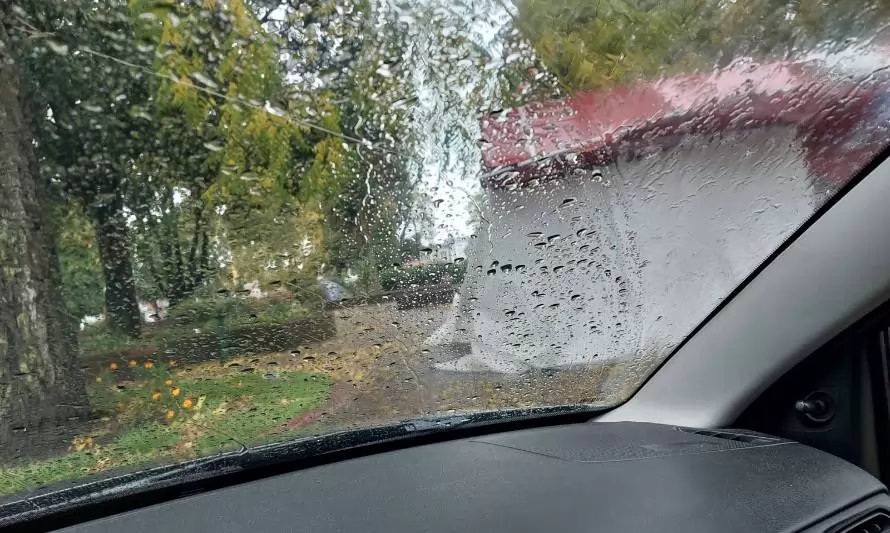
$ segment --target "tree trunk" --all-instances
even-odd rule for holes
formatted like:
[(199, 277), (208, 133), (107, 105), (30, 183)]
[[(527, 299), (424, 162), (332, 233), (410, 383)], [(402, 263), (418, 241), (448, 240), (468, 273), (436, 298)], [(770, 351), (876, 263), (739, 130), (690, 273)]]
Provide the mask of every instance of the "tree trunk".
[(140, 336), (141, 318), (139, 310), (125, 219), (123, 211), (122, 199), (118, 197), (111, 202), (94, 208), (94, 222), (96, 229), (99, 252), (105, 281), (105, 298), (107, 322), (114, 330), (134, 338)]
[[(204, 281), (209, 262), (207, 224), (203, 207), (197, 205), (193, 210), (194, 225), (188, 245), (187, 254), (184, 258), (180, 235), (180, 222), (175, 208), (171, 208), (172, 213), (159, 223), (158, 242), (164, 273), (164, 294), (170, 305), (174, 305), (191, 295)], [(193, 192), (193, 197), (198, 194)]]
[(84, 380), (78, 361), (76, 337), (62, 300), (57, 254), (54, 247), (54, 236), (45, 205), (45, 191), (39, 178), (30, 129), (24, 115), (22, 74), (12, 54), (12, 46), (0, 13), (0, 42), (7, 46), (0, 46), (0, 456), (16, 456), (44, 451), (47, 443), (60, 447), (68, 444), (68, 436), (60, 428), (71, 420), (86, 416), (88, 409)]

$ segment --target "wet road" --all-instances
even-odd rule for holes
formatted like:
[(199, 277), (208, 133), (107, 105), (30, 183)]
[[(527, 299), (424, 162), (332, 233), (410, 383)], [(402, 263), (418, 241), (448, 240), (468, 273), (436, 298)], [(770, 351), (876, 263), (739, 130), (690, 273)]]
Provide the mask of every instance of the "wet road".
[[(470, 354), (470, 344), (455, 342), (432, 345), (427, 340), (454, 315), (454, 307), (446, 305), (400, 310), (393, 304), (372, 304), (340, 309), (334, 313), (338, 331), (335, 338), (307, 347), (302, 354), (312, 362), (300, 362), (300, 369), (329, 373), (335, 384), (331, 400), (317, 423), (338, 427), (453, 412), (550, 405), (614, 403), (615, 394), (624, 394), (618, 375), (625, 375), (625, 369), (610, 363), (551, 369), (534, 369), (518, 374), (506, 374), (487, 370), (460, 372), (442, 368), (444, 364)], [(279, 357), (279, 369), (294, 363), (291, 356), (282, 353)]]

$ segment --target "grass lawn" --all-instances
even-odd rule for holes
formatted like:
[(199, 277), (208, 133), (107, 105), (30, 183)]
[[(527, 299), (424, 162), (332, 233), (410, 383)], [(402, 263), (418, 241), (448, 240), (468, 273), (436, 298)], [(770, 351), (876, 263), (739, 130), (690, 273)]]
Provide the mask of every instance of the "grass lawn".
[(196, 379), (175, 380), (173, 374), (162, 375), (155, 373), (124, 388), (107, 386), (95, 387), (91, 394), (94, 408), (101, 411), (117, 411), (117, 417), (105, 417), (106, 425), (123, 423), (124, 429), (114, 432), (98, 428), (95, 434), (79, 437), (72, 443), (68, 453), (59, 457), (0, 467), (0, 495), (21, 492), (51, 483), (79, 478), (109, 469), (151, 463), (169, 463), (240, 447), (239, 443), (252, 444), (272, 439), (283, 423), (305, 411), (325, 403), (332, 381), (325, 375), (302, 372), (263, 373), (257, 372), (239, 372), (234, 374)]

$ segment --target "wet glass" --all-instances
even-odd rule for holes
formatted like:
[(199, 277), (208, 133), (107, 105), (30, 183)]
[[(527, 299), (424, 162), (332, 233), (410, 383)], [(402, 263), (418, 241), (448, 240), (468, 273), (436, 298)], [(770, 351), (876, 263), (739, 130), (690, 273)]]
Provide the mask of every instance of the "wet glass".
[(210, 0), (198, 1), (36, 0), (0, 5), (0, 436), (0, 498), (13, 498), (47, 484), (79, 482), (116, 469), (141, 469), (271, 442), (442, 414), (547, 406), (612, 406), (624, 401), (719, 303), (887, 145), (890, 120), (890, 9), (880, 2), (621, 0), (344, 1)]

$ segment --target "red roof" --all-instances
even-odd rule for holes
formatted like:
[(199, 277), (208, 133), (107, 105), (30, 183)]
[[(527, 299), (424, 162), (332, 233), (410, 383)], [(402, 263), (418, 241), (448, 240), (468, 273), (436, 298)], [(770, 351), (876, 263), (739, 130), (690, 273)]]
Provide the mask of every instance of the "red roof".
[(495, 186), (537, 178), (555, 177), (565, 167), (580, 164), (603, 164), (620, 157), (634, 157), (671, 144), (686, 134), (714, 133), (773, 125), (799, 125), (810, 163), (819, 173), (832, 175), (824, 160), (843, 159), (847, 175), (851, 164), (863, 165), (884, 146), (884, 137), (866, 147), (845, 146), (839, 151), (839, 141), (867, 121), (870, 115), (868, 105), (889, 86), (872, 78), (866, 83), (819, 68), (812, 63), (783, 61), (759, 64), (752, 62), (738, 64), (717, 73), (674, 76), (653, 82), (579, 93), (564, 100), (534, 103), (485, 117), (481, 123), (484, 142), (483, 159), (488, 184)]

